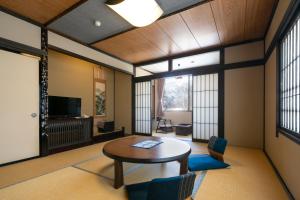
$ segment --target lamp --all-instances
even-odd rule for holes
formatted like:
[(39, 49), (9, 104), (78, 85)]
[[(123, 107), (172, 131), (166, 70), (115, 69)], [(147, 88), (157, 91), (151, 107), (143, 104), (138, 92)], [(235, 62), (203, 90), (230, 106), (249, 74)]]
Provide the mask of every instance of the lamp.
[(106, 5), (110, 7), (112, 9), (131, 24), (134, 26), (139, 27), (147, 26), (157, 20), (163, 13), (163, 11), (160, 7), (155, 0), (108, 0), (107, 2), (106, 0)]

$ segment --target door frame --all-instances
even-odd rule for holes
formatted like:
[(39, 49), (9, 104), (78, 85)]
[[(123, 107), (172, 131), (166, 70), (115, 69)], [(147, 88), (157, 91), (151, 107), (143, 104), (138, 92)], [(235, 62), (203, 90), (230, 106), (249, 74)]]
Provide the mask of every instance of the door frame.
[[(142, 77), (136, 77), (132, 76), (132, 133), (135, 135), (147, 135), (138, 133), (135, 132), (135, 83), (148, 81), (152, 81), (159, 78), (164, 78), (177, 76), (184, 75), (193, 75), (191, 76), (202, 75), (213, 74), (218, 73), (218, 137), (224, 138), (224, 69), (218, 64), (216, 65), (210, 66), (210, 68), (202, 67), (193, 68), (184, 70), (173, 71), (167, 72), (163, 74), (155, 76), (155, 75), (148, 76)], [(205, 140), (195, 139), (192, 133), (192, 141), (195, 142), (208, 142), (208, 140)], [(222, 55), (222, 50), (221, 52), (220, 59), (221, 64), (223, 62)], [(192, 110), (192, 129), (193, 127), (193, 108)], [(151, 125), (151, 130), (152, 128), (152, 123)], [(193, 95), (191, 98), (193, 99)], [(151, 95), (153, 95), (152, 92)], [(151, 134), (152, 136), (152, 131)]]
[[(194, 76), (205, 75), (214, 74), (218, 74), (218, 137), (223, 138), (224, 138), (224, 70), (219, 70), (219, 71), (207, 73), (201, 73), (197, 74), (197, 73), (191, 75)], [(194, 134), (192, 134), (192, 141), (195, 142), (203, 142), (208, 143), (208, 140), (198, 139), (194, 138)], [(193, 121), (194, 113), (194, 109), (192, 109), (192, 128), (193, 126)], [(192, 91), (192, 106), (193, 104), (194, 99), (193, 97), (194, 93)], [(193, 81), (192, 83), (192, 88), (193, 86)]]
[(150, 129), (151, 133), (150, 134), (148, 134), (136, 132), (135, 125), (136, 125), (135, 120), (136, 120), (135, 115), (136, 112), (135, 107), (136, 104), (135, 99), (135, 88), (136, 90), (135, 84), (138, 83), (145, 82), (149, 82), (150, 80), (151, 87), (152, 85), (152, 79), (148, 79), (143, 81), (136, 81), (134, 77), (132, 75), (132, 134), (135, 135), (150, 136), (154, 135), (152, 133), (153, 132), (152, 121), (152, 95), (153, 95), (152, 91), (152, 87), (150, 89), (150, 122), (151, 120)]

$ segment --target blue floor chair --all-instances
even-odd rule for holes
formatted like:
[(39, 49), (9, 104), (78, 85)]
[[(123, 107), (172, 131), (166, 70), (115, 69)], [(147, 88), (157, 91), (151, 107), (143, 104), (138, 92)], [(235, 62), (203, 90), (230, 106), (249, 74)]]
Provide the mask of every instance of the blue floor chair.
[(215, 136), (212, 136), (209, 141), (208, 147), (209, 155), (207, 154), (198, 154), (190, 155), (188, 161), (188, 167), (190, 171), (199, 171), (215, 169), (226, 168), (231, 165), (224, 163), (223, 155), (225, 151), (227, 144), (227, 140), (222, 138), (219, 138)]
[(148, 182), (135, 184), (126, 186), (127, 193), (128, 193), (129, 200), (184, 200), (192, 195), (194, 184), (196, 175), (192, 172), (187, 174), (179, 176), (167, 178), (163, 178), (153, 179), (152, 181)]

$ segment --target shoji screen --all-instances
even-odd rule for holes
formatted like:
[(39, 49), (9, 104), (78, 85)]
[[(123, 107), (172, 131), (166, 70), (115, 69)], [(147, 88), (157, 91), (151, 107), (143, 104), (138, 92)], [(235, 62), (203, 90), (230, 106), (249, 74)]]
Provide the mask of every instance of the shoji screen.
[(138, 133), (142, 133), (151, 135), (152, 130), (151, 123), (151, 81), (146, 81), (148, 82), (143, 82), (135, 83), (135, 132)]
[(204, 75), (193, 76), (193, 139), (208, 140), (212, 136), (218, 136), (218, 74), (210, 74)]

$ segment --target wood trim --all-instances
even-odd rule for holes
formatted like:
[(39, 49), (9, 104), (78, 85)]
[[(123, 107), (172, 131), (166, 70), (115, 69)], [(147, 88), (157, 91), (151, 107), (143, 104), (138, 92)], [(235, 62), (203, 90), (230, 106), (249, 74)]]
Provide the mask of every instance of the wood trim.
[(53, 22), (62, 17), (70, 12), (83, 4), (89, 0), (80, 0), (80, 1), (70, 7), (59, 14), (48, 21), (43, 25), (47, 26), (49, 25)]
[[(135, 102), (136, 104), (135, 99), (135, 86), (134, 77), (135, 75), (132, 75), (131, 78), (131, 89), (132, 87), (131, 96), (132, 105), (131, 114), (132, 114), (131, 117), (132, 115), (131, 119), (132, 117), (131, 127), (131, 131), (134, 135), (135, 133), (135, 118), (136, 120), (135, 115)], [(134, 74), (135, 74), (135, 70), (136, 70), (134, 67)]]
[(268, 61), (273, 51), (276, 49), (276, 103), (276, 131), (275, 136), (278, 137), (280, 133), (288, 138), (294, 142), (298, 144), (300, 144), (300, 137), (292, 131), (289, 130), (284, 128), (280, 127), (280, 66), (281, 60), (280, 56), (281, 52), (281, 42), (286, 33), (288, 32), (293, 24), (295, 19), (298, 17), (299, 13), (300, 5), (300, 1), (294, 0), (292, 0), (279, 26), (266, 53), (265, 56), (265, 63)]
[(35, 56), (41, 57), (45, 55), (46, 54), (43, 50), (39, 49), (26, 45), (10, 40), (0, 37), (0, 49), (2, 49), (14, 52), (21, 53), (26, 53), (31, 54)]
[(90, 142), (86, 142), (78, 144), (68, 146), (64, 147), (51, 150), (49, 150), (47, 155), (49, 155), (62, 152), (70, 150), (79, 148), (91, 145), (93, 144), (92, 141), (88, 141)]
[(11, 165), (16, 164), (22, 162), (23, 162), (31, 160), (42, 157), (40, 156), (36, 156), (28, 158), (15, 161), (10, 162), (8, 163), (0, 164), (0, 167), (2, 167)]
[(279, 133), (287, 137), (287, 138), (300, 145), (300, 137), (298, 135), (291, 131), (290, 130), (278, 127), (276, 130), (277, 134), (276, 132), (277, 135), (275, 136), (279, 137)]
[(179, 58), (184, 57), (191, 56), (199, 54), (206, 53), (214, 51), (217, 51), (221, 49), (221, 47), (214, 47), (210, 48), (204, 49), (199, 49), (186, 52), (174, 55), (168, 56), (163, 57), (147, 61), (140, 62), (136, 63), (133, 63), (135, 68), (140, 66), (152, 64), (165, 61)]
[(265, 39), (267, 34), (272, 22), (274, 16), (277, 8), (278, 6), (279, 0), (276, 0), (276, 1), (272, 9), (271, 17), (270, 17), (267, 27), (265, 31), (263, 39), (264, 38)]
[(280, 93), (280, 86), (281, 78), (280, 69), (281, 65), (280, 63), (281, 59), (280, 56), (281, 48), (280, 50), (280, 45), (281, 44), (277, 43), (276, 48), (276, 137), (279, 137), (280, 119), (280, 98), (281, 94)]
[[(267, 62), (267, 61), (271, 55), (277, 44), (282, 38), (282, 37), (288, 29), (288, 28), (292, 22), (297, 12), (300, 8), (300, 1), (296, 0), (291, 0), (291, 1), (278, 28), (267, 50), (265, 54), (265, 62)], [(268, 30), (267, 31), (268, 33)]]
[(61, 36), (78, 43), (82, 45), (87, 47), (104, 54), (119, 60), (126, 63), (131, 64), (133, 64), (125, 60), (111, 54), (103, 51), (90, 45), (83, 42), (73, 37), (69, 36), (65, 34), (50, 28), (46, 28), (50, 31), (56, 34)]
[(160, 58), (147, 61), (145, 61), (137, 63), (133, 63), (135, 68), (140, 66), (152, 64), (164, 61), (169, 60), (175, 59), (183, 57), (191, 56), (204, 53), (208, 53), (214, 51), (218, 51), (216, 50), (223, 51), (221, 50), (230, 47), (237, 46), (245, 44), (257, 42), (262, 41), (264, 41), (264, 38), (259, 38), (257, 39), (249, 40), (241, 42), (231, 44), (227, 45), (223, 45), (216, 47), (209, 48), (203, 49), (199, 49), (191, 51), (178, 54), (170, 56), (162, 57)]
[(125, 73), (131, 75), (133, 75), (130, 72), (123, 70), (120, 69), (103, 63), (99, 62), (83, 56), (77, 54), (63, 49), (57, 47), (52, 45), (49, 45), (49, 49), (65, 54), (76, 58), (81, 59), (88, 62), (94, 63), (94, 64), (109, 68), (113, 70), (114, 70)]
[(208, 140), (198, 139), (194, 139), (193, 137), (192, 142), (197, 142), (206, 143), (210, 142)]
[(219, 97), (218, 104), (219, 104), (218, 107), (218, 137), (223, 138), (224, 138), (224, 127), (225, 119), (224, 120), (225, 111), (224, 113), (225, 107), (225, 89), (224, 70), (222, 70), (222, 71), (218, 73), (218, 99)]
[(3, 6), (0, 5), (0, 11), (1, 11), (8, 14), (13, 16), (17, 18), (25, 21), (37, 26), (42, 27), (43, 27), (43, 24), (40, 23), (27, 17), (21, 15), (15, 12), (3, 7)]
[(254, 67), (265, 64), (265, 60), (263, 59), (260, 59), (256, 60), (248, 61), (235, 63), (225, 64), (220, 64), (205, 66), (180, 70), (177, 70), (169, 72), (164, 72), (142, 77), (136, 77), (134, 78), (134, 82), (141, 82), (145, 81), (159, 78), (163, 78), (172, 76), (176, 76), (190, 74), (198, 74), (217, 73), (223, 70), (228, 70), (233, 69), (250, 67)]
[(107, 141), (114, 139), (121, 138), (121, 137), (125, 137), (125, 128), (124, 130), (123, 126), (121, 130), (116, 130), (112, 132), (107, 134), (103, 134), (95, 136), (92, 137), (93, 144), (98, 143), (104, 142)]
[(40, 89), (39, 96), (39, 110), (40, 114), (39, 121), (39, 152), (41, 156), (49, 155), (48, 154), (48, 137), (47, 133), (48, 115), (48, 32), (43, 26), (41, 29), (41, 48), (45, 53), (41, 58), (40, 62), (39, 63), (39, 91)]

